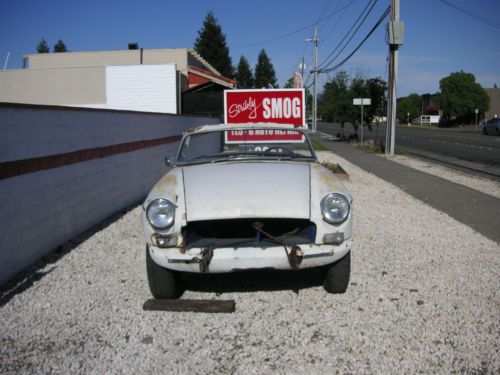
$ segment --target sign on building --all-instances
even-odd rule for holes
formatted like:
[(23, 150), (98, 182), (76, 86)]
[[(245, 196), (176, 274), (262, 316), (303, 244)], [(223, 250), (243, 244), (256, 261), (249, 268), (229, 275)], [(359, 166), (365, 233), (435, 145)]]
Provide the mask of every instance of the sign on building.
[[(304, 89), (253, 89), (251, 90), (226, 90), (224, 94), (224, 102), (225, 124), (273, 124), (290, 125), (290, 127), (305, 127), (305, 110)], [(227, 142), (237, 142), (241, 140), (259, 142), (293, 142), (302, 141), (302, 134), (292, 131), (283, 131), (257, 130), (251, 134), (238, 134), (238, 131), (231, 131), (227, 136)]]

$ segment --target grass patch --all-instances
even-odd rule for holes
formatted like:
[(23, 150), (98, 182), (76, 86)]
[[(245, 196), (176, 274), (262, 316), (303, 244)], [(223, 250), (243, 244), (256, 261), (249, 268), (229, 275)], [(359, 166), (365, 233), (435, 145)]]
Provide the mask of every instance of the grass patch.
[(404, 156), (408, 154), (407, 153), (404, 149), (399, 148), (395, 148), (395, 154)]
[(325, 162), (322, 162), (321, 164), (328, 169), (334, 173), (338, 170), (339, 167), (338, 164)]
[(316, 152), (317, 151), (331, 151), (331, 149), (327, 147), (315, 139), (311, 139), (311, 141), (312, 145)]
[(371, 154), (379, 154), (384, 152), (384, 151), (381, 146), (376, 145), (372, 144), (365, 144), (355, 143), (351, 143), (352, 146), (356, 148)]
[[(351, 143), (352, 146), (358, 149), (366, 152), (372, 154), (381, 154), (385, 153), (385, 149), (381, 145), (369, 144)], [(407, 151), (402, 148), (395, 148), (394, 154), (399, 155), (403, 155), (401, 156), (407, 155)]]
[[(332, 151), (331, 149), (324, 145), (322, 143), (315, 139), (310, 138), (311, 144), (314, 150), (317, 151)], [(309, 150), (309, 149), (306, 143), (299, 143), (301, 144), (296, 144), (293, 146), (294, 150)]]

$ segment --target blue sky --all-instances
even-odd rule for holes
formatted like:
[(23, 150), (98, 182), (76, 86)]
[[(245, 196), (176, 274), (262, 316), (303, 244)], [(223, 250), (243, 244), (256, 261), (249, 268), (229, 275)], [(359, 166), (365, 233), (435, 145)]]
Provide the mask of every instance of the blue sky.
[[(313, 36), (314, 24), (318, 23), (321, 40), (319, 47), (319, 63), (335, 48), (369, 0), (320, 0), (298, 1), (293, 0), (209, 1), (192, 1), (66, 0), (2, 0), (0, 4), (0, 70), (9, 51), (8, 69), (21, 68), (23, 54), (34, 52), (37, 44), (43, 36), (51, 47), (61, 38), (71, 51), (113, 50), (126, 49), (128, 42), (135, 41), (145, 48), (177, 48), (192, 47), (207, 11), (213, 10), (226, 36), (234, 66), (243, 53), (254, 67), (259, 51), (264, 48), (271, 59), (281, 85), (291, 76), (303, 57), (310, 70), (313, 53), (312, 43), (303, 41)], [(475, 74), (478, 82), (485, 87), (500, 86), (500, 30), (458, 11), (438, 0), (401, 0), (401, 20), (405, 22), (405, 43), (400, 50), (398, 97), (412, 92), (425, 93), (439, 91), (439, 80), (452, 72), (462, 70)], [(351, 74), (386, 77), (387, 46), (385, 42), (385, 22), (343, 68)], [(500, 23), (500, 0), (449, 0), (448, 1), (477, 15)], [(389, 4), (391, 0), (378, 0), (372, 12), (339, 59), (349, 53), (366, 34)], [(259, 43), (301, 28), (305, 29), (292, 35), (268, 43)], [(319, 81), (323, 83), (332, 76), (322, 74)], [(258, 42), (256, 46), (237, 48)]]

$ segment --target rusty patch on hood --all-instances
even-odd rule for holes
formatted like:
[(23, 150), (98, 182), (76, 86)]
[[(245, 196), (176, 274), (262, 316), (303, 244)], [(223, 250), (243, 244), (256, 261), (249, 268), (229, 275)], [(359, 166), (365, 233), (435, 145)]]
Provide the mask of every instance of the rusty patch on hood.
[(331, 171), (319, 164), (315, 164), (311, 165), (312, 172), (313, 171), (317, 174), (320, 179), (322, 183), (329, 185), (333, 185), (337, 187), (340, 187), (340, 183), (339, 181)]
[(158, 181), (154, 188), (155, 195), (161, 196), (169, 199), (172, 203), (177, 203), (178, 197), (178, 180), (179, 178), (178, 173), (172, 171), (168, 173)]
[(165, 190), (172, 186), (176, 187), (177, 185), (177, 175), (173, 173), (168, 173), (158, 182), (157, 187), (158, 189)]

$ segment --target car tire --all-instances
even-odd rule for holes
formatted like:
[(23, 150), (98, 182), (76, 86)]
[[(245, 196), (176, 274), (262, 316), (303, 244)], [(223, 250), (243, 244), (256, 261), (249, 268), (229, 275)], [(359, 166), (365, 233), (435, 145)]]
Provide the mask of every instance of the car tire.
[(326, 273), (323, 284), (324, 288), (327, 292), (336, 294), (345, 293), (349, 284), (350, 274), (350, 257), (351, 253), (349, 251), (344, 257), (329, 267)]
[(484, 127), (482, 131), (484, 135), (487, 135), (487, 132), (485, 128)]
[(183, 294), (183, 290), (178, 273), (166, 269), (156, 264), (151, 257), (149, 247), (146, 247), (146, 264), (149, 288), (154, 298), (159, 299), (177, 299)]

